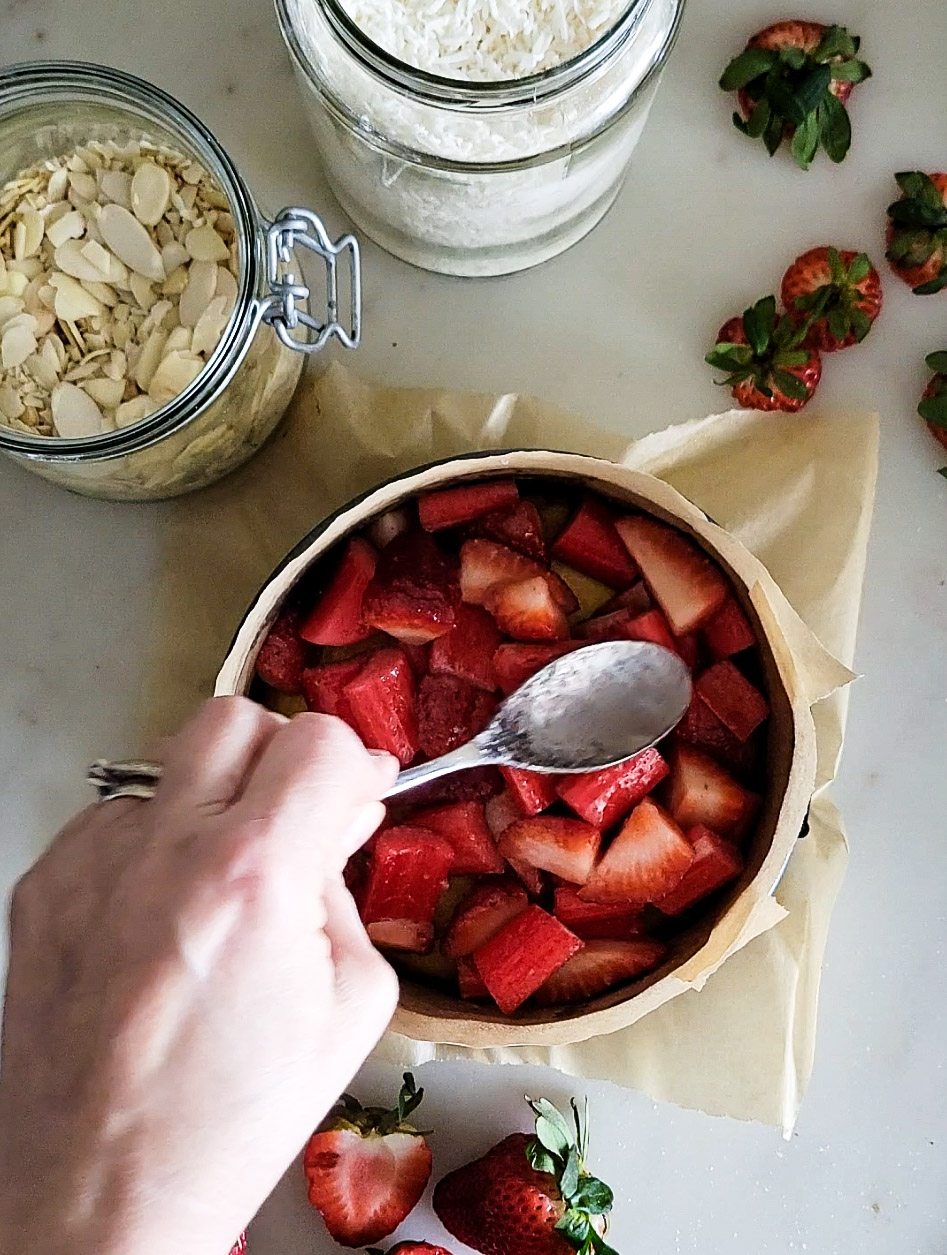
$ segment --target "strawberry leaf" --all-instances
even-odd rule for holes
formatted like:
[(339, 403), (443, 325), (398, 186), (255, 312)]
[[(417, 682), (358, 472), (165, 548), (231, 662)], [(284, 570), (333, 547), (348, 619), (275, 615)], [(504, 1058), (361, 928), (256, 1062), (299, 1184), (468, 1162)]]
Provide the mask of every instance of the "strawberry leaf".
[(605, 1214), (611, 1209), (614, 1199), (612, 1190), (603, 1182), (592, 1176), (586, 1176), (580, 1180), (572, 1201), (575, 1206), (583, 1208), (592, 1214)]
[(743, 315), (743, 328), (754, 353), (759, 356), (763, 355), (770, 345), (775, 327), (776, 303), (774, 296), (767, 296), (746, 310)]
[(573, 1139), (566, 1122), (559, 1111), (546, 1099), (533, 1100), (526, 1098), (536, 1117), (536, 1136), (542, 1146), (556, 1156), (566, 1160), (573, 1147)]
[(756, 106), (745, 123), (741, 123), (741, 129), (752, 138), (761, 138), (771, 121), (772, 113), (769, 102), (763, 98)]
[(772, 371), (772, 382), (785, 396), (792, 400), (803, 401), (808, 400), (809, 392), (805, 384), (795, 376), (786, 371), (777, 368)]
[(921, 200), (935, 208), (943, 208), (943, 201), (941, 195), (933, 181), (926, 173), (919, 171), (907, 171), (894, 174), (895, 180), (906, 198)]
[(836, 25), (832, 25), (826, 31), (813, 54), (813, 58), (819, 62), (825, 62), (835, 57), (852, 58), (856, 56), (860, 40), (854, 37), (843, 27)]
[(571, 1203), (579, 1183), (580, 1165), (576, 1147), (572, 1146), (569, 1150), (567, 1159), (559, 1180), (559, 1188), (564, 1199)]
[(862, 82), (871, 77), (872, 72), (865, 62), (853, 59), (832, 65), (832, 81), (842, 81), (857, 84)]
[(406, 1072), (403, 1076), (403, 1084), (399, 1093), (397, 1113), (399, 1124), (404, 1123), (407, 1119), (418, 1107), (423, 1100), (424, 1088), (417, 1089), (413, 1074)]
[(719, 81), (720, 88), (729, 92), (741, 89), (758, 77), (765, 74), (775, 65), (779, 58), (778, 53), (769, 49), (748, 48), (733, 59), (725, 69)]
[(937, 277), (925, 283), (912, 288), (913, 293), (919, 295), (929, 295), (939, 293), (947, 284), (947, 267), (945, 267)]
[(818, 149), (820, 138), (820, 130), (816, 113), (809, 113), (801, 124), (797, 126), (791, 141), (791, 153), (797, 164), (804, 170), (808, 169)]
[(834, 95), (827, 93), (818, 108), (820, 134), (822, 145), (831, 160), (836, 163), (842, 162), (848, 151), (851, 141), (851, 127), (849, 117), (844, 107)]
[(920, 402), (917, 408), (919, 415), (927, 422), (939, 428), (947, 428), (947, 393), (939, 396), (925, 399)]
[(783, 136), (783, 123), (781, 118), (774, 110), (763, 134), (764, 144), (770, 156), (774, 155), (781, 145)]
[(946, 478), (947, 478), (947, 467), (943, 467), (938, 469), (938, 474)]
[(849, 315), (843, 308), (836, 306), (829, 311), (826, 320), (830, 332), (837, 341), (842, 341), (846, 339), (851, 328), (851, 323)]
[(947, 208), (941, 203), (935, 206), (920, 198), (906, 198), (894, 202), (888, 209), (888, 216), (897, 228), (937, 230), (947, 227)]
[(863, 341), (871, 329), (871, 321), (861, 308), (855, 307), (851, 313), (851, 328), (855, 335), (857, 342)]
[(867, 255), (859, 252), (853, 260), (848, 271), (848, 278), (851, 284), (857, 285), (867, 279), (871, 271), (871, 262)]
[(930, 370), (936, 373), (942, 373), (947, 374), (947, 350), (931, 352), (925, 358), (925, 363)]
[(555, 1175), (560, 1171), (561, 1163), (559, 1157), (553, 1155), (540, 1144), (537, 1139), (531, 1139), (526, 1148), (526, 1155), (531, 1167), (536, 1171), (549, 1173)]
[(708, 364), (718, 369), (733, 371), (738, 371), (750, 365), (752, 361), (753, 351), (749, 345), (732, 345), (725, 342), (716, 345), (714, 349), (706, 355), (705, 360)]

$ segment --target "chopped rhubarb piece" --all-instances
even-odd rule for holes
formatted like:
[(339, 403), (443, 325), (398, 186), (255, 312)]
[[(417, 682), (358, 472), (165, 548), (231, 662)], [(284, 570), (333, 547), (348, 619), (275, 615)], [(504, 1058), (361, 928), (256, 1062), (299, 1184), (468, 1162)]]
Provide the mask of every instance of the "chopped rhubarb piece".
[(639, 579), (627, 589), (615, 594), (602, 608), (601, 613), (606, 614), (625, 608), (631, 612), (631, 617), (636, 617), (651, 608), (653, 604), (644, 581)]
[(350, 701), (343, 690), (360, 674), (365, 660), (361, 656), (350, 659), (306, 668), (302, 674), (302, 688), (309, 710), (340, 717), (356, 730), (358, 726)]
[(699, 694), (695, 692), (687, 711), (675, 730), (676, 738), (703, 749), (725, 766), (741, 776), (752, 775), (757, 765), (759, 745), (756, 737), (743, 742), (739, 741), (709, 708)]
[(711, 655), (717, 660), (723, 660), (754, 646), (756, 642), (755, 632), (735, 598), (731, 597), (713, 617), (703, 627), (704, 638)]
[(494, 692), (498, 687), (494, 657), (502, 639), (494, 618), (482, 607), (462, 604), (457, 610), (454, 627), (430, 645), (429, 668), (432, 674), (447, 674), (455, 676), (489, 692)]
[(304, 620), (300, 628), (300, 636), (314, 645), (335, 646), (352, 644), (367, 638), (372, 630), (363, 618), (363, 607), (366, 590), (375, 573), (378, 559), (374, 547), (362, 537), (354, 537), (349, 540), (334, 577), (312, 611)]
[(552, 570), (570, 589), (577, 600), (578, 604), (575, 614), (577, 618), (584, 620), (598, 613), (604, 605), (612, 598), (613, 590), (606, 585), (564, 563), (553, 561)]
[(536, 815), (545, 810), (555, 802), (557, 797), (556, 783), (558, 778), (554, 775), (521, 769), (501, 767), (500, 771), (521, 813), (516, 818)]
[(299, 615), (295, 610), (289, 610), (280, 615), (269, 631), (262, 645), (256, 660), (256, 673), (264, 682), (282, 693), (297, 694), (302, 692), (302, 674), (312, 652), (298, 634)]
[(560, 778), (556, 787), (558, 794), (580, 818), (599, 828), (608, 828), (621, 819), (659, 783), (668, 775), (669, 767), (657, 749), (649, 748), (626, 761), (597, 772), (566, 775)]
[(694, 847), (695, 860), (677, 887), (655, 904), (665, 915), (678, 915), (700, 900), (736, 878), (743, 869), (743, 858), (736, 846), (700, 823), (684, 834)]
[(363, 615), (366, 624), (409, 644), (422, 644), (446, 633), (453, 626), (460, 599), (460, 590), (454, 563), (425, 532), (415, 530), (397, 535), (381, 553), (375, 575), (364, 594)]
[(561, 886), (555, 889), (554, 915), (564, 924), (584, 940), (597, 939), (625, 939), (638, 935), (643, 931), (641, 910), (630, 911), (624, 903), (596, 903), (583, 901), (574, 886)]
[(637, 617), (630, 619), (625, 628), (625, 634), (628, 639), (646, 641), (660, 645), (674, 652), (678, 652), (677, 642), (669, 627), (666, 618), (659, 609), (652, 609)]
[(374, 519), (367, 529), (368, 536), (378, 550), (385, 548), (390, 542), (403, 533), (412, 529), (412, 523), (407, 510), (403, 508), (395, 508)]
[(536, 672), (553, 660), (581, 647), (585, 641), (563, 641), (549, 644), (521, 644), (505, 643), (499, 646), (494, 656), (494, 661), (498, 682), (504, 695), (509, 695)]
[(457, 526), (504, 508), (513, 508), (519, 500), (518, 489), (514, 480), (504, 479), (472, 484), (465, 484), (423, 495), (418, 501), (418, 513), (422, 527), (429, 532)]
[(700, 675), (696, 682), (695, 690), (709, 708), (739, 740), (745, 741), (768, 716), (769, 708), (765, 698), (742, 674), (730, 660), (724, 660), (714, 664)]
[(668, 807), (678, 824), (685, 830), (702, 823), (723, 837), (741, 836), (755, 814), (760, 799), (745, 789), (707, 754), (691, 745), (678, 743), (672, 756), (668, 796)]
[(580, 820), (544, 815), (523, 819), (509, 826), (500, 838), (499, 848), (502, 855), (531, 865), (575, 884), (584, 884), (591, 874), (599, 849), (601, 834), (598, 829)]
[(546, 880), (542, 871), (526, 861), (514, 858), (507, 858), (507, 863), (529, 894), (534, 898), (542, 897), (546, 888)]
[(470, 524), (467, 533), (469, 537), (488, 539), (507, 546), (539, 562), (546, 562), (546, 547), (540, 514), (531, 502), (520, 501), (512, 510), (499, 510), (486, 515)]
[(485, 1000), (489, 998), (489, 992), (480, 975), (473, 960), (467, 955), (457, 960), (457, 978), (460, 997), (466, 1000)]
[(495, 619), (500, 630), (515, 639), (526, 641), (559, 640), (566, 639), (569, 634), (569, 624), (565, 613), (556, 602), (547, 575), (538, 575), (532, 578), (514, 583), (505, 583), (493, 586), (486, 595), (485, 605)]
[(515, 799), (511, 790), (507, 788), (485, 802), (485, 819), (488, 827), (495, 841), (499, 840), (506, 828), (523, 817), (523, 812)]
[(632, 557), (638, 565), (652, 594), (663, 610), (675, 634), (681, 635), (699, 628), (716, 614), (730, 594), (727, 580), (715, 564), (696, 544), (674, 528), (645, 515), (634, 515), (618, 520), (615, 526)]
[(549, 1005), (585, 1002), (656, 967), (667, 953), (667, 946), (649, 937), (629, 940), (590, 940), (536, 991), (535, 1000), (540, 1005)]
[(474, 962), (491, 996), (504, 1014), (512, 1014), (555, 972), (583, 945), (582, 941), (546, 912), (536, 905), (530, 905), (473, 954)]
[(387, 919), (369, 922), (365, 928), (371, 941), (377, 946), (385, 949), (424, 954), (432, 949), (434, 938), (433, 925), (412, 920)]
[(478, 801), (465, 801), (413, 812), (412, 821), (437, 833), (447, 840), (454, 850), (453, 875), (498, 874), (503, 872), (505, 866), (486, 822), (483, 803)]
[(382, 830), (376, 835), (370, 857), (368, 879), (362, 913), (363, 921), (367, 924), (383, 920), (410, 920), (428, 925), (432, 924), (438, 900), (446, 888), (453, 861), (453, 849), (445, 839), (431, 831), (415, 825), (402, 825)]
[(634, 616), (628, 609), (619, 609), (610, 613), (596, 616), (577, 625), (574, 633), (575, 637), (585, 642), (623, 640), (628, 638), (626, 631), (627, 626)]
[(598, 498), (587, 494), (579, 508), (557, 539), (552, 550), (554, 556), (590, 576), (614, 588), (621, 589), (631, 584), (637, 574), (637, 568), (615, 529), (615, 516)]
[(469, 955), (494, 936), (511, 920), (527, 908), (529, 901), (527, 894), (521, 885), (511, 880), (494, 883), (486, 883), (476, 886), (460, 905), (446, 934), (442, 948), (445, 955), (454, 958)]
[(578, 603), (573, 593), (561, 578), (541, 564), (506, 546), (484, 539), (472, 539), (463, 543), (460, 552), (460, 583), (463, 601), (469, 604), (484, 605), (491, 590), (500, 584), (515, 583), (539, 577), (547, 580), (555, 603), (568, 615), (577, 608)]
[(414, 680), (408, 660), (403, 650), (391, 647), (368, 655), (359, 673), (342, 691), (354, 715), (357, 729), (367, 747), (391, 752), (404, 766), (411, 762), (419, 748), (418, 727)]
[(470, 740), (487, 725), (497, 704), (493, 696), (454, 676), (448, 675), (427, 675), (420, 681), (417, 700), (418, 742), (422, 751), (431, 758), (442, 755)]
[(583, 901), (622, 902), (630, 909), (642, 906), (664, 896), (677, 886), (694, 859), (693, 848), (671, 816), (647, 798), (633, 810), (586, 884), (579, 892)]
[(430, 668), (430, 656), (432, 648), (432, 644), (413, 644), (406, 642), (402, 642), (401, 647), (407, 657), (414, 675), (418, 679), (427, 674)]

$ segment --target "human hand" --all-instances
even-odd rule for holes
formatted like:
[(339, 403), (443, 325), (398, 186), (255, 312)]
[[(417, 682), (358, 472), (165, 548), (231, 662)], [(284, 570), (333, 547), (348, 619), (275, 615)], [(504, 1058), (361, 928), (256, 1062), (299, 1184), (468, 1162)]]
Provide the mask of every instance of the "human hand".
[(210, 701), (164, 750), (164, 774), (153, 800), (98, 802), (72, 821), (14, 891), (0, 1076), (0, 1254), (33, 1255), (224, 1255), (381, 1035), (397, 1002), (395, 975), (369, 943), (341, 877), (345, 862), (384, 819), (380, 797), (398, 772), (394, 758), (369, 753), (342, 721), (310, 713), (288, 721), (238, 697)]

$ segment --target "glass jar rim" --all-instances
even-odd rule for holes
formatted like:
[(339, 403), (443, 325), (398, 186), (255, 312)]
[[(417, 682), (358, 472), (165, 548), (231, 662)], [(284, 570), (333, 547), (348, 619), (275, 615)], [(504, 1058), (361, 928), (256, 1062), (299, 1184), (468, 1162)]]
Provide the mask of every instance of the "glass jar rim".
[(247, 185), (224, 148), (203, 122), (172, 96), (146, 80), (108, 66), (78, 61), (31, 62), (16, 63), (0, 71), (0, 128), (6, 113), (50, 100), (101, 101), (152, 118), (156, 125), (182, 136), (182, 143), (206, 165), (226, 195), (236, 226), (239, 262), (238, 295), (234, 310), (210, 359), (189, 386), (146, 418), (123, 428), (83, 438), (34, 436), (12, 430), (0, 423), (0, 450), (39, 460), (77, 462), (111, 460), (153, 445), (191, 420), (229, 383), (248, 349), (259, 319), (254, 296), (259, 276), (258, 214)]

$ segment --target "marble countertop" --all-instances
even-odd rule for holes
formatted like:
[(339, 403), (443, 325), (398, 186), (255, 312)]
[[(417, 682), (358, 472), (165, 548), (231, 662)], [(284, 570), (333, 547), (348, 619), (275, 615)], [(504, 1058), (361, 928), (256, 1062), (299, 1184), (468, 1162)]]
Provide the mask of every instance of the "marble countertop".
[[(889, 278), (885, 313), (869, 344), (834, 361), (820, 392), (820, 406), (877, 409), (883, 415), (881, 472), (857, 663), (864, 676), (853, 689), (847, 745), (836, 793), (851, 835), (852, 857), (828, 942), (815, 1073), (797, 1130), (788, 1144), (773, 1130), (673, 1108), (603, 1084), (588, 1084), (601, 1172), (620, 1197), (611, 1241), (626, 1255), (645, 1249), (667, 1255), (851, 1255), (941, 1255), (947, 1248), (947, 1001), (943, 974), (947, 953), (947, 557), (947, 483), (934, 473), (943, 460), (912, 410), (924, 382), (923, 353), (947, 346), (947, 296), (920, 300)], [(771, 288), (794, 253), (828, 239), (881, 254), (881, 215), (898, 168), (945, 168), (947, 13), (941, 0), (837, 0), (825, 13), (860, 32), (876, 77), (858, 93), (853, 154), (841, 169), (820, 162), (807, 176), (753, 148), (734, 132), (715, 74), (750, 31), (784, 14), (768, 0), (694, 0), (626, 188), (604, 223), (569, 254), (533, 272), (506, 279), (465, 283), (413, 270), (368, 245), (365, 250), (365, 339), (356, 364), (365, 375), (394, 382), (540, 394), (631, 436), (725, 406), (701, 358), (719, 322)], [(0, 896), (85, 796), (80, 779), (91, 758), (129, 749), (163, 508), (118, 506), (75, 499), (4, 463), (0, 483), (5, 540), (0, 549)], [(150, 78), (181, 98), (216, 130), (265, 204), (311, 204), (337, 229), (345, 225), (323, 182), (268, 0), (85, 0), (0, 0), (0, 62), (69, 56), (111, 63)], [(422, 1069), (444, 1167), (461, 1162), (518, 1124), (523, 1090), (562, 1099), (572, 1087), (556, 1073), (447, 1065)], [(252, 1232), (253, 1255), (293, 1255), (335, 1249), (307, 1212), (297, 1174), (268, 1203)], [(373, 1064), (360, 1080), (363, 1093), (379, 1096), (394, 1080), (389, 1069)], [(422, 1216), (411, 1232), (437, 1238)]]

